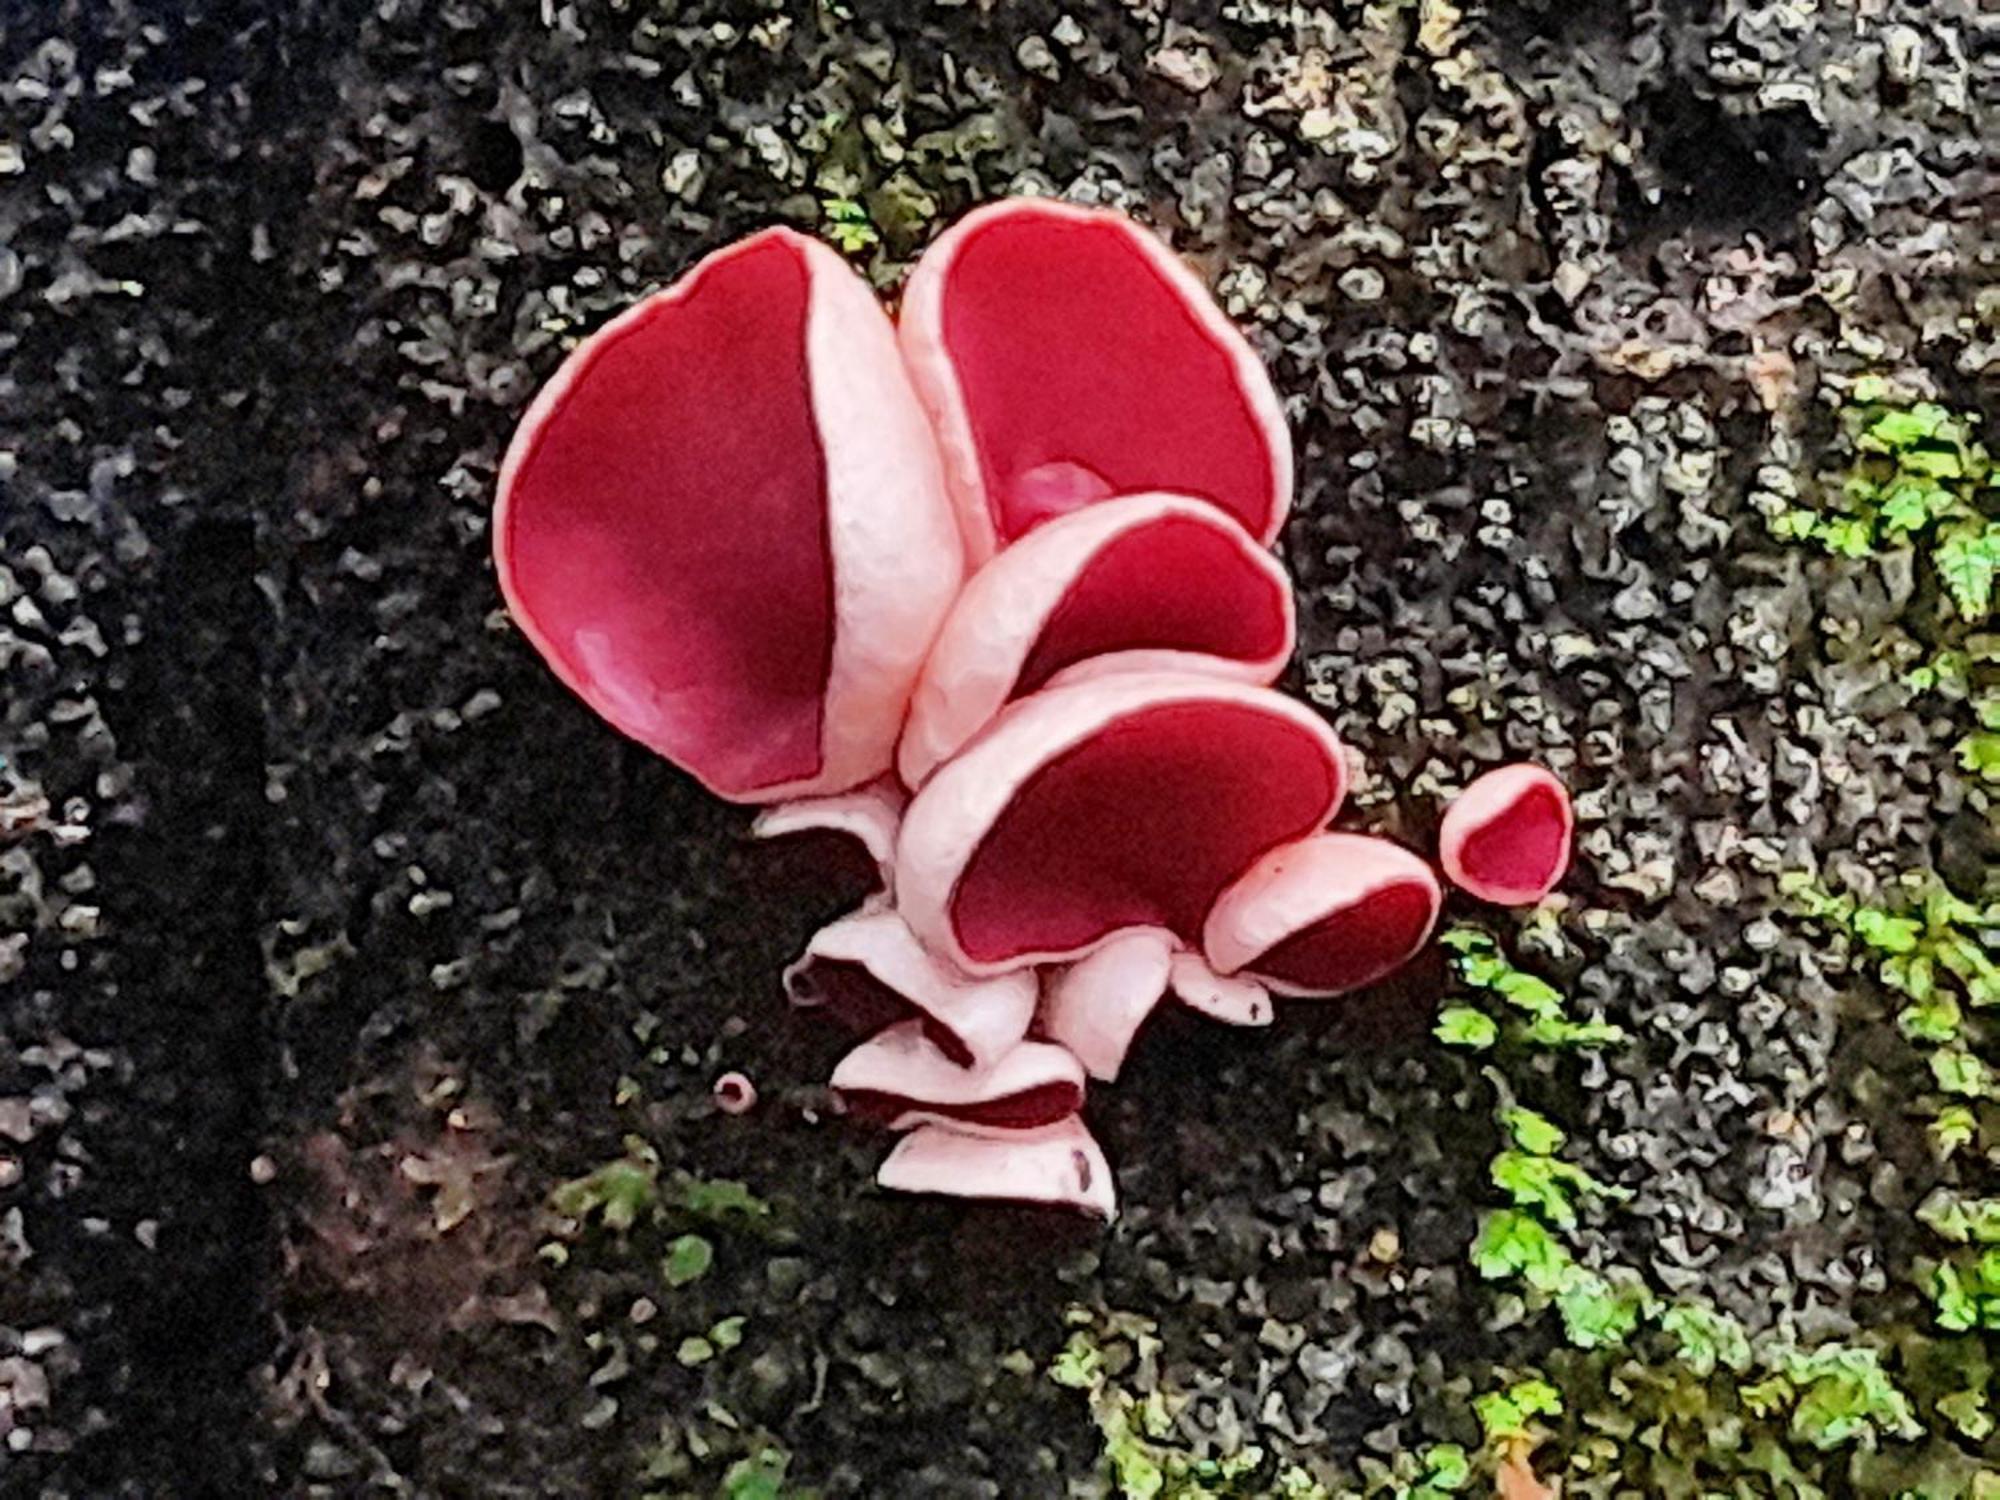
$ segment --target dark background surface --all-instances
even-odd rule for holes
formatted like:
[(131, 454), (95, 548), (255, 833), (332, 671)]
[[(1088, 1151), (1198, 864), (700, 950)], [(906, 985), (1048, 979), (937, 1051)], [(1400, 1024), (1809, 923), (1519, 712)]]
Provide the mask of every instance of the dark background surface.
[[(1114, 1232), (875, 1194), (876, 1141), (823, 1115), (838, 1036), (785, 1012), (777, 970), (861, 885), (820, 847), (751, 847), (745, 818), (615, 736), (560, 690), (500, 615), (485, 531), (496, 466), (515, 417), (571, 339), (733, 236), (857, 195), (884, 228), (870, 268), (888, 286), (938, 222), (986, 196), (1036, 188), (1124, 206), (1166, 230), (1254, 334), (1290, 406), (1302, 485), (1283, 551), (1302, 594), (1302, 684), (1371, 766), (1351, 821), (1430, 845), (1437, 795), (1502, 757), (1545, 758), (1579, 793), (1582, 857), (1543, 967), (1635, 1031), (1632, 1047), (1539, 1078), (1591, 1169), (1637, 1194), (1608, 1237), (1667, 1288), (1695, 1284), (1751, 1321), (1853, 1327), (1906, 1197), (1854, 1152), (1833, 997), (1804, 936), (1769, 921), (1778, 868), (1979, 870), (1991, 835), (1950, 768), (1949, 738), (1819, 625), (1886, 622), (1912, 586), (1897, 564), (1835, 567), (1770, 540), (1749, 499), (1760, 468), (1809, 469), (1830, 428), (1823, 378), (1884, 366), (1992, 414), (1994, 54), (1969, 5), (1436, 4), (680, 5), (611, 0), (3, 1), (0, 43), (0, 1492), (30, 1496), (699, 1494), (767, 1432), (825, 1495), (1044, 1496), (1091, 1484), (1097, 1441), (1081, 1399), (1041, 1378), (1072, 1304), (1154, 1318), (1188, 1442), (1336, 1468), (1466, 1428), (1467, 1376), (1537, 1338), (1497, 1328), (1464, 1260), (1493, 1144), (1475, 1069), (1427, 1041), (1424, 977), (1354, 1016), (1247, 1038), (1169, 1024), (1092, 1107), (1126, 1206)], [(698, 1287), (662, 1292), (659, 1232), (590, 1233), (552, 1264), (547, 1193), (616, 1155), (635, 1131), (673, 1168), (743, 1180), (778, 1208), (774, 1236), (726, 1238)], [(730, 1313), (746, 1316), (743, 1347), (696, 1369), (675, 1361), (679, 1337)], [(765, 1103), (731, 1121), (707, 1097), (725, 1067), (757, 1079)]]

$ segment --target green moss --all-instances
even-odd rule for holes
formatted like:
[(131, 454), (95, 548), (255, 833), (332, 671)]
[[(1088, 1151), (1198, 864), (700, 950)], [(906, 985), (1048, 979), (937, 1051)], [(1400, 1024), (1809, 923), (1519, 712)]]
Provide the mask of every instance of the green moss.
[[(1896, 1018), (1900, 1032), (1927, 1063), (1937, 1093), (1927, 1101), (1928, 1137), (1941, 1166), (1982, 1140), (1980, 1110), (2000, 1093), (1989, 1058), (2000, 1038), (1985, 1014), (2000, 1005), (2000, 972), (1989, 952), (2000, 924), (2000, 907), (1975, 905), (1956, 896), (1932, 877), (1913, 873), (1891, 884), (1887, 906), (1864, 905), (1845, 895), (1825, 891), (1801, 874), (1788, 877), (1780, 884), (1808, 919), (1851, 940), (1885, 989), (1902, 1002)], [(1915, 1279), (1931, 1303), (1938, 1328), (1951, 1333), (2000, 1330), (2000, 1235), (2000, 1200), (1941, 1185), (1926, 1197), (1915, 1215), (1947, 1247), (1917, 1267)]]
[(1993, 615), (1996, 574), (2000, 576), (2000, 472), (1979, 436), (1977, 415), (1913, 399), (1882, 376), (1857, 379), (1840, 413), (1843, 466), (1822, 477), (1817, 506), (1781, 509), (1770, 521), (1776, 535), (1816, 543), (1836, 555), (1857, 558), (1888, 548), (1910, 548), (1936, 586), (1937, 608), (1913, 610), (1908, 622), (1918, 634), (1935, 642), (1934, 658), (1906, 675), (1907, 684), (1920, 691), (1935, 691), (1967, 708), (1972, 722), (1956, 749), (1956, 766), (1985, 784), (2000, 781), (2000, 646), (1983, 630)]
[(1546, 980), (1515, 967), (1491, 934), (1471, 926), (1458, 926), (1443, 933), (1439, 941), (1453, 954), (1457, 976), (1480, 995), (1456, 999), (1442, 1008), (1434, 1034), (1446, 1044), (1480, 1052), (1504, 1043), (1531, 1049), (1584, 1049), (1620, 1044), (1627, 1038), (1622, 1029), (1599, 1018), (1578, 1018), (1570, 1013), (1567, 999)]
[(663, 1194), (663, 1204), (694, 1218), (714, 1223), (760, 1224), (774, 1219), (774, 1206), (748, 1189), (742, 1182), (728, 1179), (709, 1179), (678, 1171), (670, 1179)]
[(761, 1225), (773, 1218), (773, 1206), (734, 1180), (701, 1178), (679, 1170), (663, 1177), (658, 1152), (640, 1136), (627, 1136), (621, 1156), (576, 1179), (560, 1184), (549, 1193), (549, 1207), (567, 1222), (573, 1233), (594, 1222), (621, 1234), (643, 1224), (691, 1220), (727, 1225)]
[(1884, 905), (1864, 904), (1848, 894), (1828, 892), (1801, 871), (1781, 876), (1780, 889), (1807, 919), (1850, 940), (1876, 979), (1903, 1003), (1896, 1016), (1898, 1028), (1926, 1059), (1938, 1091), (1948, 1098), (1932, 1102), (1932, 1132), (1943, 1157), (1973, 1140), (1977, 1122), (1972, 1110), (1949, 1099), (1982, 1100), (1994, 1093), (1992, 1070), (1980, 1051), (1992, 1045), (1991, 1027), (1976, 1015), (2000, 1005), (2000, 971), (1991, 954), (1993, 932), (2000, 923), (2000, 905), (1983, 906), (1960, 898), (1933, 876), (1913, 871), (1888, 884)]
[(1977, 623), (1991, 614), (1996, 571), (2000, 571), (2000, 524), (1986, 515), (1995, 491), (1995, 470), (1986, 448), (1977, 440), (1974, 418), (1931, 402), (1906, 400), (1882, 377), (1857, 380), (1841, 415), (1848, 465), (1824, 490), (1820, 507), (1786, 509), (1772, 519), (1774, 532), (1789, 539), (1810, 540), (1839, 555), (1858, 558), (1883, 547), (1914, 546), (1962, 620)]
[(1659, 1319), (1660, 1329), (1671, 1341), (1673, 1355), (1697, 1377), (1706, 1380), (1720, 1370), (1741, 1374), (1749, 1369), (1753, 1355), (1748, 1334), (1739, 1320), (1702, 1302), (1680, 1302), (1663, 1309)]
[(594, 1218), (605, 1227), (621, 1233), (630, 1229), (643, 1217), (649, 1217), (660, 1205), (659, 1158), (651, 1146), (638, 1137), (627, 1137), (625, 1154), (580, 1178), (561, 1184), (550, 1194), (550, 1205), (557, 1214), (581, 1224)]
[[(1416, 1453), (1400, 1453), (1387, 1463), (1366, 1456), (1361, 1460), (1361, 1490), (1341, 1492), (1340, 1500), (1441, 1500), (1450, 1495), (1480, 1492), (1475, 1457), (1459, 1444), (1437, 1442)], [(1288, 1499), (1296, 1494), (1300, 1500), (1331, 1500), (1330, 1493), (1322, 1487), (1299, 1491), (1286, 1490), (1281, 1484), (1276, 1493)]]
[(713, 1260), (713, 1245), (707, 1238), (696, 1234), (689, 1233), (678, 1236), (669, 1246), (667, 1254), (662, 1263), (662, 1277), (670, 1287), (679, 1288), (698, 1280), (708, 1272)]
[(802, 1492), (786, 1489), (785, 1484), (792, 1457), (782, 1449), (773, 1445), (762, 1448), (755, 1453), (734, 1463), (726, 1472), (718, 1492), (719, 1500), (784, 1500), (788, 1496), (795, 1500), (803, 1500)]
[(1225, 1456), (1201, 1456), (1175, 1441), (1175, 1418), (1185, 1398), (1160, 1386), (1157, 1375), (1158, 1342), (1151, 1321), (1128, 1314), (1095, 1314), (1074, 1307), (1069, 1314), (1073, 1332), (1049, 1368), (1049, 1377), (1058, 1384), (1085, 1393), (1102, 1443), (1102, 1469), (1125, 1500), (1206, 1500), (1271, 1494), (1310, 1497), (1310, 1478), (1294, 1470), (1287, 1489), (1272, 1490), (1253, 1481), (1265, 1462), (1262, 1451), (1251, 1446)]
[(1533, 1425), (1539, 1418), (1560, 1416), (1564, 1409), (1560, 1391), (1539, 1376), (1512, 1381), (1501, 1389), (1488, 1392), (1474, 1399), (1474, 1410), (1485, 1438), (1492, 1445), (1512, 1443), (1533, 1436)]
[(822, 227), (825, 234), (842, 252), (851, 256), (860, 255), (881, 243), (881, 236), (866, 207), (850, 198), (835, 196), (822, 201)]
[[(1780, 1324), (1759, 1335), (1700, 1295), (1665, 1296), (1637, 1268), (1601, 1259), (1587, 1264), (1569, 1237), (1587, 1212), (1613, 1226), (1624, 1193), (1562, 1157), (1570, 1134), (1558, 1121), (1514, 1098), (1531, 1080), (1488, 1067), (1502, 1140), (1488, 1173), (1505, 1202), (1484, 1214), (1469, 1256), (1481, 1277), (1511, 1291), (1530, 1317), (1554, 1312), (1559, 1340), (1538, 1371), (1497, 1371), (1474, 1402), (1488, 1466), (1527, 1463), (1570, 1496), (1824, 1496), (1853, 1493), (1965, 1496), (1992, 1477), (1969, 1445), (1983, 1443), (1992, 1430), (1979, 1340), (1938, 1337), (1999, 1315), (2000, 1251), (1985, 1248), (2000, 1235), (2000, 1203), (1979, 1197), (1939, 1196), (1921, 1214), (1941, 1236), (1972, 1249), (1930, 1270), (1950, 1317), (1934, 1333), (1892, 1323), (1865, 1339), (1800, 1342)], [(1876, 908), (1794, 883), (1793, 898), (1860, 944), (1912, 1007), (1955, 995), (1974, 1011), (1992, 999), (1983, 945), (1967, 935), (1991, 916), (1926, 887), (1903, 902)], [(1532, 1052), (1536, 1026), (1569, 1021), (1560, 991), (1515, 967), (1491, 935), (1461, 931), (1449, 937), (1461, 981), (1518, 1014), (1501, 1057)], [(1851, 1476), (1868, 1466), (1899, 1476), (1896, 1489), (1856, 1490)], [(1943, 1024), (1934, 1019), (1903, 1028), (1911, 1036)]]
[(677, 1360), (682, 1366), (692, 1367), (705, 1363), (741, 1344), (746, 1318), (739, 1315), (717, 1321), (704, 1335), (691, 1335), (682, 1339), (677, 1349)]

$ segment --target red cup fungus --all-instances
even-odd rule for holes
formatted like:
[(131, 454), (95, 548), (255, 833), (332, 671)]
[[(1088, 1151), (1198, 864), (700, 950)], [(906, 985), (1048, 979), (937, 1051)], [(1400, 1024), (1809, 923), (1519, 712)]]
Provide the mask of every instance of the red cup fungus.
[(1215, 675), (1256, 683), (1274, 681), (1292, 655), (1294, 628), (1290, 584), (1275, 559), (1215, 507), (1180, 496), (1151, 494), (1109, 500), (1043, 525), (975, 573), (948, 613), (921, 675), (899, 746), (898, 765), (903, 782), (915, 788), (984, 727), (1007, 702), (1037, 690), (1065, 668), (1114, 653), (1187, 653), (1212, 658), (1204, 667)]
[(1440, 861), (1451, 882), (1476, 897), (1499, 905), (1531, 905), (1546, 895), (1562, 880), (1571, 856), (1574, 816), (1567, 790), (1550, 772), (1537, 765), (1519, 764), (1492, 770), (1474, 780), (1445, 810), (1440, 827)]
[(1273, 993), (1296, 996), (1334, 996), (1362, 988), (1387, 976), (1421, 949), (1436, 921), (1442, 897), (1428, 864), (1397, 844), (1368, 835), (1327, 832), (1270, 850), (1216, 900), (1203, 926), (1203, 952), (1217, 973), (1253, 977)]
[[(1114, 1080), (1145, 1021), (1165, 996), (1228, 1025), (1269, 1025), (1277, 998), (1340, 994), (1378, 982), (1423, 947), (1439, 914), (1438, 880), (1418, 857), (1384, 840), (1326, 829), (1347, 790), (1343, 748), (1316, 712), (1270, 688), (1292, 655), (1296, 622), (1288, 580), (1270, 552), (1291, 502), (1292, 452), (1279, 401), (1254, 353), (1187, 266), (1151, 233), (1110, 210), (1017, 198), (973, 211), (944, 233), (913, 268), (894, 328), (863, 281), (827, 246), (780, 228), (728, 245), (576, 346), (529, 408), (502, 465), (494, 521), (495, 565), (513, 619), (558, 677), (602, 717), (730, 800), (761, 804), (760, 837), (825, 828), (857, 838), (882, 872), (882, 890), (814, 936), (783, 979), (796, 1006), (824, 1009), (866, 1034), (831, 1079), (848, 1110), (900, 1133), (877, 1178), (889, 1190), (1055, 1205), (1113, 1218), (1114, 1179), (1082, 1116), (1087, 1078)], [(1512, 905), (1540, 899), (1567, 867), (1574, 821), (1566, 792), (1547, 770), (1521, 765), (1480, 777), (1443, 815), (1440, 860), (1468, 893)], [(737, 1114), (756, 1101), (748, 1078), (727, 1073), (713, 1085), (717, 1108)]]
[(732, 1071), (718, 1077), (712, 1087), (712, 1095), (719, 1110), (727, 1115), (742, 1115), (754, 1108), (759, 1097), (751, 1080), (744, 1073)]
[(581, 343), (535, 399), (504, 460), (493, 525), (499, 578), (516, 622), (562, 680), (615, 727), (684, 768), (720, 796), (752, 803), (847, 790), (889, 770), (908, 694), (961, 574), (935, 449), (899, 358), (893, 329), (866, 285), (830, 247), (777, 228), (724, 248)]
[(994, 973), (1077, 958), (1124, 930), (1154, 926), (1191, 942), (1216, 895), (1261, 851), (1323, 827), (1342, 802), (1346, 766), (1336, 736), (1309, 708), (1268, 689), (1207, 676), (1136, 672), (1044, 690), (1010, 706), (986, 732), (936, 772), (911, 801), (899, 838), (896, 878), (899, 905), (919, 939), (972, 973)]
[(1112, 496), (1163, 490), (1196, 496), (1232, 515), (1260, 544), (1273, 542), (1290, 503), (1293, 457), (1282, 409), (1259, 360), (1189, 268), (1150, 232), (1117, 212), (1040, 199), (1015, 197), (969, 212), (927, 249), (911, 273), (903, 295), (899, 332), (912, 377), (933, 422), (971, 565), (976, 566), (1044, 521)]
[(801, 958), (786, 969), (783, 982), (794, 1004), (804, 1008), (825, 1007), (855, 1029), (867, 1030), (897, 1020), (919, 1018), (937, 1045), (963, 1067), (990, 1067), (1025, 1037), (1039, 997), (1035, 975), (1020, 972), (982, 978), (969, 976), (917, 940), (901, 915), (891, 908), (876, 906), (837, 920), (814, 934)]

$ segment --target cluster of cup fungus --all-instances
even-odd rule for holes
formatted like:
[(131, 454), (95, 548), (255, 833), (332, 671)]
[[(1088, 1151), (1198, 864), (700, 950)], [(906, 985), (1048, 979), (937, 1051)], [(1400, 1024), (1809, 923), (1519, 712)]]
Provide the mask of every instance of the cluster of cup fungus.
[[(863, 280), (828, 246), (781, 228), (724, 247), (581, 343), (535, 400), (505, 458), (494, 525), (499, 579), (516, 622), (561, 679), (608, 722), (732, 801), (761, 805), (760, 834), (830, 827), (858, 838), (880, 867), (880, 891), (815, 936), (784, 977), (790, 997), (867, 1033), (831, 1079), (848, 1108), (898, 1133), (878, 1179), (887, 1188), (1115, 1210), (1113, 1177), (1081, 1114), (1088, 1080), (1114, 1080), (1140, 1026), (1167, 997), (1227, 1025), (1268, 1025), (1276, 998), (1337, 996), (1377, 983), (1426, 944), (1442, 899), (1430, 864), (1388, 839), (1328, 829), (1347, 791), (1348, 760), (1322, 718), (1272, 687), (1293, 653), (1295, 622), (1290, 582), (1270, 551), (1290, 505), (1293, 459), (1279, 400), (1249, 345), (1169, 248), (1120, 214), (1022, 198), (969, 213), (913, 268), (894, 324)], [(1572, 810), (1561, 785), (1542, 768), (1512, 765), (1480, 778), (1444, 812), (1439, 858), (1449, 879), (1477, 897), (1526, 904), (1551, 890), (1569, 861)]]

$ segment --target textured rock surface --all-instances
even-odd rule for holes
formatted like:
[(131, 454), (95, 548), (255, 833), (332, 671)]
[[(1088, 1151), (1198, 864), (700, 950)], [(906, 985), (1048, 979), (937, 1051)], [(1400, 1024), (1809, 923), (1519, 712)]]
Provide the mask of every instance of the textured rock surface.
[[(1283, 548), (1302, 589), (1299, 680), (1370, 763), (1365, 820), (1428, 844), (1439, 796), (1502, 757), (1543, 758), (1578, 792), (1580, 870), (1546, 964), (1637, 1036), (1602, 1062), (1552, 1076), (1589, 1168), (1633, 1189), (1622, 1255), (1761, 1324), (1780, 1305), (1837, 1332), (1881, 1278), (1882, 1214), (1908, 1206), (1834, 1074), (1898, 1062), (1836, 1044), (1836, 992), (1809, 940), (1769, 920), (1779, 868), (1869, 872), (1991, 859), (1986, 820), (1950, 769), (1950, 737), (1842, 643), (1893, 618), (1911, 589), (1907, 565), (1832, 564), (1767, 538), (1759, 491), (1821, 465), (1829, 377), (1886, 366), (1995, 416), (1994, 180), (1995, 56), (1968, 4), (1289, 4), (713, 5), (614, 0), (7, 1), (0, 16), (0, 1489), (25, 1495), (702, 1493), (766, 1431), (827, 1496), (1046, 1496), (1090, 1486), (1097, 1440), (1080, 1401), (1040, 1377), (1072, 1301), (1153, 1317), (1188, 1441), (1325, 1466), (1467, 1432), (1460, 1370), (1514, 1352), (1464, 1265), (1491, 1142), (1463, 1125), (1477, 1073), (1428, 1043), (1298, 1027), (1238, 1037), (1177, 1022), (1148, 1037), (1098, 1111), (1127, 1213), (1110, 1236), (867, 1191), (878, 1144), (827, 1119), (821, 1086), (843, 1039), (787, 1011), (777, 973), (842, 899), (817, 845), (752, 847), (746, 820), (613, 735), (550, 680), (499, 614), (485, 528), (497, 461), (516, 416), (569, 341), (732, 236), (856, 200), (880, 233), (861, 255), (888, 287), (937, 221), (991, 194), (1032, 188), (1125, 207), (1165, 229), (1254, 333), (1292, 416), (1302, 490)], [(777, 1208), (770, 1234), (725, 1236), (699, 1284), (665, 1288), (662, 1236), (598, 1231), (546, 1257), (548, 1190), (614, 1157), (638, 1132), (672, 1169), (742, 1179)], [(689, 1365), (681, 1339), (739, 1314), (740, 1346)], [(759, 1107), (724, 1119), (709, 1086), (727, 1068), (757, 1082)]]

